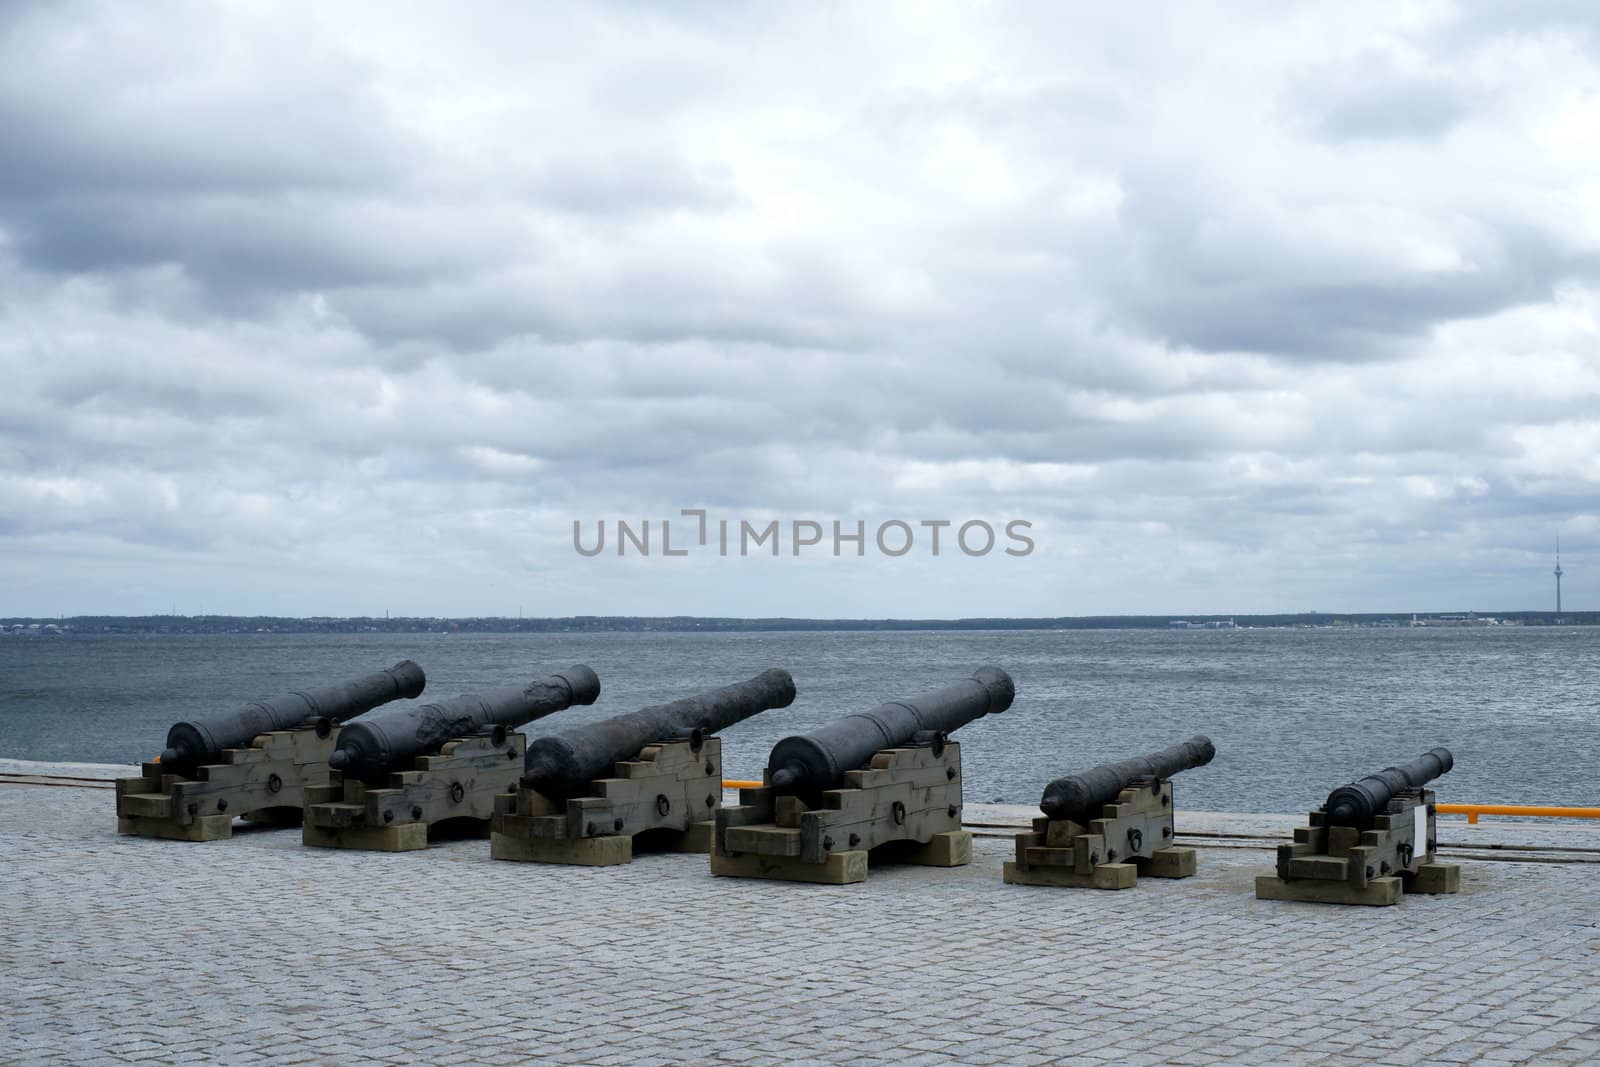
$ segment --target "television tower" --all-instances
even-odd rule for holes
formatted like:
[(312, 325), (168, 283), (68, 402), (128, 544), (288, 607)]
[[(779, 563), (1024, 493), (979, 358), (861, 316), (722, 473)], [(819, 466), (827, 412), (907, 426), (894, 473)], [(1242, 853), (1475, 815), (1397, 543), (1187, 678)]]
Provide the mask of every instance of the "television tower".
[(1556, 547), (1556, 566), (1554, 571), (1554, 575), (1556, 580), (1556, 615), (1559, 617), (1561, 613), (1561, 579), (1563, 572), (1560, 565), (1559, 548), (1559, 538), (1557, 538)]

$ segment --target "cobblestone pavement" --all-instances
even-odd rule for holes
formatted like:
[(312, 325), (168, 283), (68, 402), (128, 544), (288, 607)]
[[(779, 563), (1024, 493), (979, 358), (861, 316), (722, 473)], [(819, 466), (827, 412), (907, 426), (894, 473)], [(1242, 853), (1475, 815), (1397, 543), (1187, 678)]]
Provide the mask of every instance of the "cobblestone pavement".
[[(491, 862), (485, 841), (459, 841), (398, 855), (302, 849), (297, 830), (242, 831), (230, 842), (195, 844), (117, 837), (108, 789), (0, 784), (0, 1063), (403, 1064), (952, 1063), (1588, 1063), (1600, 1060), (1600, 862), (1600, 832), (1497, 830), (1531, 846), (1552, 833), (1571, 851), (1516, 852), (1528, 861), (1478, 860), (1463, 852), (1463, 893), (1375, 909), (1255, 901), (1250, 879), (1273, 861), (1264, 844), (1203, 838), (1198, 877), (1114, 892), (1005, 886), (999, 877), (1009, 840), (981, 836), (970, 868), (881, 868), (863, 885), (830, 887), (711, 878), (703, 856), (645, 855), (629, 867), (596, 869)], [(1277, 825), (1270, 817), (1240, 817), (1244, 832)], [(1230, 816), (1207, 815), (1207, 832), (1227, 832)]]

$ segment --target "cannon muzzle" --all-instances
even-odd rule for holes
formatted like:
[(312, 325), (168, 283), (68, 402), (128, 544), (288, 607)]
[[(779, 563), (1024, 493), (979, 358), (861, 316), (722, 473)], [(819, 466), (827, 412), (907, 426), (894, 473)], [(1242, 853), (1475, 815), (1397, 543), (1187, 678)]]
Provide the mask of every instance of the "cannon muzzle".
[(231, 712), (180, 722), (171, 727), (159, 762), (180, 772), (207, 763), (219, 762), (225, 749), (247, 746), (255, 736), (267, 732), (293, 730), (314, 722), (324, 734), (331, 726), (397, 699), (417, 697), (427, 684), (423, 669), (412, 660), (403, 660), (390, 668), (337, 685), (303, 691), (295, 691), (275, 699), (251, 703)]
[(1140, 778), (1167, 778), (1181, 771), (1205, 765), (1214, 758), (1215, 749), (1208, 737), (1197, 735), (1187, 741), (1146, 755), (1103, 765), (1055, 780), (1047, 785), (1040, 803), (1041, 810), (1051, 819), (1067, 819), (1084, 825), (1099, 816), (1103, 806), (1114, 801), (1121, 791)]
[(1453, 755), (1445, 747), (1436, 747), (1404, 765), (1390, 768), (1335, 789), (1325, 801), (1324, 810), (1328, 825), (1370, 828), (1378, 814), (1383, 813), (1395, 795), (1407, 789), (1416, 789), (1450, 771), (1453, 766)]
[(433, 704), (389, 708), (344, 725), (328, 762), (332, 768), (357, 775), (374, 775), (408, 765), (412, 758), (436, 752), (447, 741), (493, 728), (513, 728), (576, 704), (592, 704), (600, 693), (600, 680), (588, 666), (576, 665), (567, 670), (520, 686), (508, 687), (477, 694), (466, 694)]
[(771, 668), (752, 679), (703, 694), (574, 728), (561, 734), (534, 740), (526, 750), (523, 784), (550, 798), (567, 799), (584, 794), (592, 781), (610, 774), (615, 763), (632, 758), (650, 742), (711, 735), (767, 709), (787, 707), (795, 697), (795, 685), (788, 671)]
[(768, 784), (787, 792), (817, 793), (832, 787), (845, 772), (865, 765), (878, 750), (909, 744), (918, 735), (946, 735), (977, 718), (1006, 710), (1016, 695), (1013, 680), (1004, 670), (992, 666), (979, 669), (972, 676), (945, 688), (906, 700), (886, 702), (873, 710), (840, 718), (809, 735), (795, 735), (780, 740), (769, 755)]

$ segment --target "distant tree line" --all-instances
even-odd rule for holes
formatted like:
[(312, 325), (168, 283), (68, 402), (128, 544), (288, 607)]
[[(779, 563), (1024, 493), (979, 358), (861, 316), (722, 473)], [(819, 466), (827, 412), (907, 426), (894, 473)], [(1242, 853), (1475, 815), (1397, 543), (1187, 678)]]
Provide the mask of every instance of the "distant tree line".
[[(580, 616), (561, 618), (321, 617), (227, 616), (217, 615), (77, 616), (53, 619), (22, 617), (0, 618), (0, 629), (12, 634), (67, 633), (114, 634), (391, 633), (446, 632), (481, 633), (884, 631), (1171, 629), (1178, 624), (1233, 623), (1240, 627), (1332, 627), (1409, 626), (1412, 613), (1378, 613), (1235, 615), (1139, 615), (1036, 618), (891, 619), (836, 619), (693, 617)], [(1555, 612), (1478, 613), (1472, 617), (1524, 625), (1556, 625)], [(1564, 612), (1558, 621), (1566, 625), (1600, 625), (1600, 612)], [(1443, 613), (1417, 613), (1420, 619), (1442, 619)]]

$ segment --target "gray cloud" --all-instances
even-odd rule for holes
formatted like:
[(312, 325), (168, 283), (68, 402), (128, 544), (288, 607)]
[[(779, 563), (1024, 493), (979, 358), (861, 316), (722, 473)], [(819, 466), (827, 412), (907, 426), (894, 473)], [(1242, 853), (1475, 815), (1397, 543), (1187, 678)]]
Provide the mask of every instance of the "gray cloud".
[(1301, 115), (1314, 131), (1334, 141), (1427, 139), (1443, 135), (1484, 107), (1471, 88), (1459, 85), (1443, 72), (1409, 71), (1397, 65), (1395, 56), (1371, 53), (1352, 62), (1333, 65), (1311, 73), (1301, 81), (1289, 115)]
[[(1542, 605), (1545, 548), (1558, 529), (1572, 554), (1568, 597), (1583, 597), (1582, 556), (1600, 535), (1600, 365), (1593, 37), (1578, 7), (1406, 14), (1375, 4), (1358, 17), (1218, 5), (1146, 17), (921, 7), (912, 26), (879, 9), (664, 12), (621, 5), (554, 11), (371, 6), (251, 11), (90, 4), (8, 8), (0, 40), (0, 581), (19, 612), (142, 610), (203, 596), (208, 610), (483, 612), (948, 615)], [(1030, 560), (581, 560), (570, 548), (570, 520), (667, 518), (696, 505), (754, 518), (1031, 518), (1042, 548)]]

